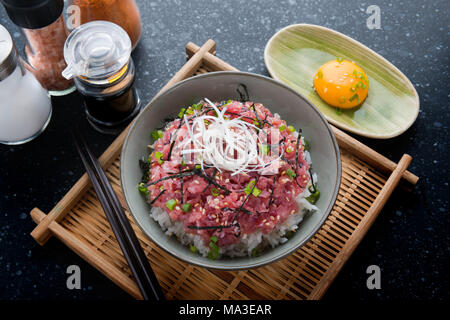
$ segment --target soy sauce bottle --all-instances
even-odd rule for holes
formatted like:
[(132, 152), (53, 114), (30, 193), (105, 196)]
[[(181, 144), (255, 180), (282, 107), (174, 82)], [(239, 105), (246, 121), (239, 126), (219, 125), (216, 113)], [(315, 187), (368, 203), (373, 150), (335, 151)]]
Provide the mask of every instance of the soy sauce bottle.
[(113, 23), (105, 21), (93, 21), (78, 27), (72, 31), (65, 44), (64, 55), (68, 67), (61, 73), (68, 79), (73, 78), (78, 91), (83, 96), (86, 114), (89, 121), (98, 131), (109, 133), (116, 133), (124, 127), (140, 110), (140, 102), (137, 90), (134, 85), (135, 81), (135, 69), (134, 64), (130, 56), (132, 47), (128, 34), (119, 26)]

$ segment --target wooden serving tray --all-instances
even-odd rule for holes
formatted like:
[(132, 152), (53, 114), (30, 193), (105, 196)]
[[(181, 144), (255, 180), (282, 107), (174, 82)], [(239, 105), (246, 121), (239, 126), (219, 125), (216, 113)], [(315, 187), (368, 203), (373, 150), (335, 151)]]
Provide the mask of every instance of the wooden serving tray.
[[(135, 224), (127, 210), (127, 214), (162, 287), (167, 299), (320, 299), (372, 224), (401, 178), (413, 187), (419, 178), (406, 170), (411, 160), (411, 156), (404, 154), (398, 165), (339, 130), (333, 127), (341, 151), (342, 169), (342, 180), (337, 200), (327, 220), (310, 241), (290, 256), (272, 264), (255, 269), (230, 272), (205, 269), (185, 263), (165, 252), (148, 239)], [(39, 244), (44, 245), (51, 236), (55, 236), (120, 287), (137, 299), (142, 298), (108, 222), (86, 174), (85, 173), (47, 215), (37, 208), (30, 212), (37, 225), (31, 234)], [(215, 56), (215, 42), (209, 39), (201, 48), (190, 42), (186, 47), (188, 61), (163, 88), (160, 92), (179, 81), (197, 74), (215, 71), (236, 69)], [(125, 209), (126, 205), (121, 191), (119, 173), (121, 148), (128, 130), (127, 128), (110, 146), (99, 159)]]

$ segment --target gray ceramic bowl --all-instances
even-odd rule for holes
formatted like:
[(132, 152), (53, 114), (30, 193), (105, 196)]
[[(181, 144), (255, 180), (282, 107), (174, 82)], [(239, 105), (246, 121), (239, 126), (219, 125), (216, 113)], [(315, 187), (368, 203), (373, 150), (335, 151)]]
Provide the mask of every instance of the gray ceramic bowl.
[[(163, 249), (181, 260), (203, 267), (230, 270), (252, 268), (273, 262), (295, 251), (309, 240), (325, 221), (336, 199), (340, 181), (341, 171), (340, 155), (337, 143), (330, 127), (325, 119), (311, 103), (299, 94), (285, 85), (273, 79), (251, 73), (235, 72), (217, 72), (193, 77), (176, 84), (152, 100), (135, 120), (126, 138), (121, 155), (121, 182), (127, 204), (135, 220), (149, 238)], [(298, 230), (292, 238), (284, 244), (264, 252), (261, 256), (254, 258), (226, 258), (211, 260), (190, 252), (189, 248), (182, 245), (173, 237), (169, 238), (149, 215), (150, 208), (137, 189), (142, 173), (137, 160), (148, 157), (147, 145), (151, 143), (150, 136), (152, 131), (163, 124), (165, 118), (176, 116), (182, 106), (188, 106), (207, 96), (213, 102), (240, 98), (236, 88), (246, 85), (249, 100), (263, 104), (273, 112), (279, 113), (282, 118), (297, 128), (302, 128), (304, 136), (310, 141), (313, 169), (318, 175), (318, 185), (322, 195), (317, 203), (321, 213), (310, 214), (302, 221)]]

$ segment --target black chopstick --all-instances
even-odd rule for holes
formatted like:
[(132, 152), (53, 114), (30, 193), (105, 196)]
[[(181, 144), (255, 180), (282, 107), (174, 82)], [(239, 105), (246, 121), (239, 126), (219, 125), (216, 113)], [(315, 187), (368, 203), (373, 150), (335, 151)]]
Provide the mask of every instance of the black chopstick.
[(76, 128), (73, 133), (75, 144), (92, 183), (95, 191), (110, 223), (116, 237), (127, 261), (134, 276), (144, 299), (147, 300), (153, 299), (159, 301), (165, 299), (160, 286), (141, 247), (137, 238), (128, 220), (116, 195), (103, 170), (97, 160), (89, 149), (84, 139)]

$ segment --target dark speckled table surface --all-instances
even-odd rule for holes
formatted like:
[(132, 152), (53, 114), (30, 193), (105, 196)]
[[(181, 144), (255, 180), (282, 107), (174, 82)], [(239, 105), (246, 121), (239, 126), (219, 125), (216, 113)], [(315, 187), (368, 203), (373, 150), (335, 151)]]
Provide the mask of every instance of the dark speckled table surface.
[[(285, 0), (281, 1), (253, 0), (229, 0), (191, 1), (173, 0), (145, 1), (139, 0), (143, 23), (143, 33), (141, 41), (133, 54), (137, 70), (137, 86), (145, 104), (185, 62), (184, 47), (189, 40), (201, 45), (210, 37), (217, 42), (217, 55), (241, 70), (268, 75), (263, 58), (264, 45), (274, 33), (285, 26), (296, 23), (317, 24), (337, 30), (363, 43), (386, 58), (407, 75), (419, 93), (421, 108), (418, 119), (409, 130), (397, 138), (380, 141), (357, 138), (394, 161), (398, 161), (404, 152), (414, 157), (409, 170), (421, 178), (413, 193), (396, 190), (370, 230), (324, 296), (324, 300), (349, 299), (375, 300), (404, 299), (449, 299), (449, 165), (449, 30), (450, 3), (445, 0), (423, 1), (385, 1)], [(78, 94), (74, 93), (69, 96), (53, 98), (53, 115), (50, 125), (42, 135), (32, 142), (19, 146), (0, 146), (0, 299), (131, 299), (128, 295), (57, 240), (52, 238), (44, 247), (39, 246), (29, 234), (35, 225), (28, 214), (36, 205), (47, 213), (85, 171), (70, 138), (69, 131), (72, 124), (78, 123), (83, 127), (96, 154), (100, 155), (115, 137), (101, 134), (88, 127)], [(69, 265), (79, 265), (82, 273), (82, 290), (68, 290), (66, 286), (66, 270)], [(368, 290), (366, 284), (366, 268), (373, 263), (381, 268), (381, 290)], [(381, 8), (381, 30), (371, 30), (366, 27), (366, 8), (374, 3)], [(20, 33), (0, 8), (0, 23), (8, 29), (19, 47), (24, 46)]]

